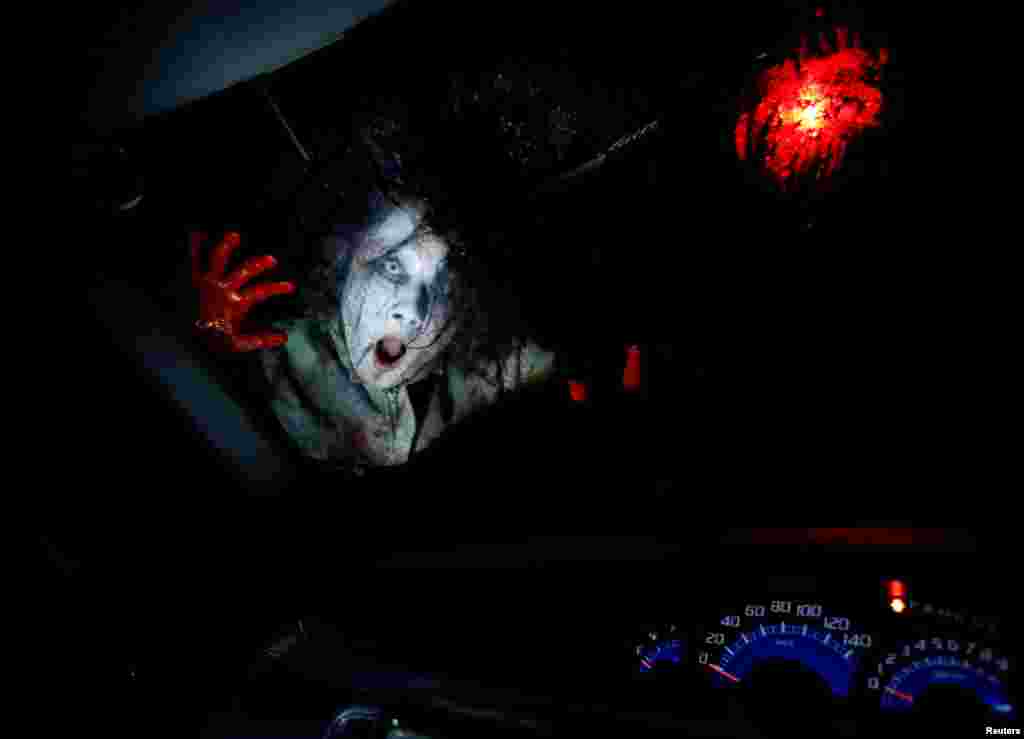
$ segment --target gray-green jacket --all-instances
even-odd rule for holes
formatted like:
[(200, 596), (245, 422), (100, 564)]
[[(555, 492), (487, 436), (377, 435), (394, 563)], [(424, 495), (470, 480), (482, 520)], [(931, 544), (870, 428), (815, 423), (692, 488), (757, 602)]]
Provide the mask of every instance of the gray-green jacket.
[[(277, 327), (288, 332), (288, 341), (281, 349), (263, 351), (263, 366), (272, 388), (272, 409), (288, 434), (307, 457), (356, 467), (405, 464), (414, 450), (423, 450), (449, 427), (498, 398), (497, 362), (482, 363), (470, 373), (454, 366), (438, 367), (434, 372), (444, 374), (451, 403), (451, 414), (443, 414), (440, 392), (434, 392), (420, 430), (405, 386), (385, 391), (359, 383), (353, 371), (349, 353), (336, 321), (305, 319)], [(505, 389), (510, 390), (546, 379), (554, 373), (554, 355), (528, 341), (505, 361), (502, 373)]]

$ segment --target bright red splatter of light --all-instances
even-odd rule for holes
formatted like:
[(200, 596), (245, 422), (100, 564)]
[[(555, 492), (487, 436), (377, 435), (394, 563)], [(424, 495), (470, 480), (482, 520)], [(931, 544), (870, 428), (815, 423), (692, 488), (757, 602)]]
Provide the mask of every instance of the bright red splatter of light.
[(585, 384), (581, 382), (570, 380), (569, 383), (570, 395), (573, 401), (578, 402), (582, 402), (586, 400), (587, 394), (587, 389)]
[(735, 128), (735, 144), (740, 160), (759, 160), (759, 166), (785, 190), (793, 189), (793, 181), (814, 173), (818, 180), (832, 175), (840, 165), (848, 144), (867, 128), (878, 126), (883, 102), (882, 94), (876, 84), (882, 68), (888, 62), (888, 53), (884, 49), (875, 54), (862, 49), (857, 34), (850, 40), (845, 28), (836, 31), (836, 50), (832, 48), (823, 34), (820, 38), (820, 52), (812, 57), (805, 39), (801, 46), (798, 63), (791, 59), (765, 71), (758, 80), (759, 101), (753, 110), (742, 113)]

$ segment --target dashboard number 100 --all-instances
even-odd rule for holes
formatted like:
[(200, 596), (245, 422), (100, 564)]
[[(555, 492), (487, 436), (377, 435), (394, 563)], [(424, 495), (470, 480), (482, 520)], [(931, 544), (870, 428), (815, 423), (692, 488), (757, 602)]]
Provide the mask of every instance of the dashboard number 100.
[(708, 670), (712, 684), (722, 688), (749, 680), (760, 662), (779, 659), (799, 662), (821, 676), (837, 696), (849, 695), (860, 653), (871, 648), (874, 640), (871, 634), (862, 631), (842, 612), (816, 602), (803, 602), (790, 599), (767, 599), (760, 602), (748, 602), (735, 609), (721, 608), (711, 623), (716, 624), (702, 635), (702, 648), (696, 651), (697, 662)]

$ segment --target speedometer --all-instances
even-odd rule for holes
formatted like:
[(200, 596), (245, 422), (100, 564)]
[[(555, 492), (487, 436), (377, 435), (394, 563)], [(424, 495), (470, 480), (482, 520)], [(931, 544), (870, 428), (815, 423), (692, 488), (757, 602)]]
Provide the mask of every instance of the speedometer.
[(988, 611), (982, 615), (910, 599), (912, 588), (922, 593), (940, 592), (941, 584), (887, 578), (865, 577), (839, 571), (830, 579), (788, 576), (733, 581), (707, 595), (706, 604), (695, 598), (688, 602), (690, 613), (674, 613), (657, 603), (659, 617), (675, 617), (670, 625), (637, 624), (628, 643), (634, 672), (630, 683), (637, 705), (663, 710), (686, 696), (688, 712), (698, 707), (703, 716), (745, 722), (766, 736), (788, 736), (807, 730), (816, 736), (911, 735), (920, 731), (950, 737), (960, 729), (1012, 727), (1019, 719), (1022, 699), (1015, 671), (1021, 632)]
[(800, 690), (817, 687), (819, 693), (843, 698), (851, 694), (862, 652), (872, 646), (874, 636), (861, 628), (843, 611), (819, 602), (786, 598), (774, 598), (744, 603), (718, 612), (716, 623), (701, 634), (701, 643), (696, 656), (697, 663), (709, 673), (712, 685), (723, 689), (753, 682), (773, 692), (794, 681), (804, 682)]

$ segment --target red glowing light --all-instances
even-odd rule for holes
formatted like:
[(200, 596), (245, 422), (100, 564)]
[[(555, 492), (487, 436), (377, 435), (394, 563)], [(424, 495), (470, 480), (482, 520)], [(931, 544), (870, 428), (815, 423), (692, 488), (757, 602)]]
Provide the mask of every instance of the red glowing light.
[(899, 614), (904, 612), (907, 608), (906, 598), (907, 592), (906, 586), (902, 581), (893, 579), (887, 583), (887, 590), (889, 601), (889, 606), (894, 613)]
[(857, 545), (880, 546), (899, 546), (930, 543), (941, 540), (942, 530), (899, 528), (852, 527), (854, 528), (815, 528), (809, 530), (811, 542), (822, 545)]
[(570, 395), (573, 401), (582, 402), (586, 400), (586, 384), (571, 380), (569, 382)]
[(784, 191), (791, 188), (793, 178), (814, 174), (819, 180), (832, 175), (839, 167), (849, 143), (866, 129), (879, 126), (883, 100), (876, 83), (882, 68), (888, 61), (888, 53), (884, 49), (875, 54), (862, 49), (857, 34), (850, 40), (846, 28), (836, 30), (835, 49), (821, 36), (817, 55), (811, 55), (805, 38), (801, 44), (798, 62), (791, 59), (764, 72), (758, 80), (759, 101), (754, 108), (741, 114), (735, 129), (735, 143), (739, 159), (755, 161)]
[(633, 391), (638, 390), (641, 384), (640, 349), (637, 345), (632, 345), (627, 348), (627, 363), (623, 375), (623, 386), (626, 391)]

